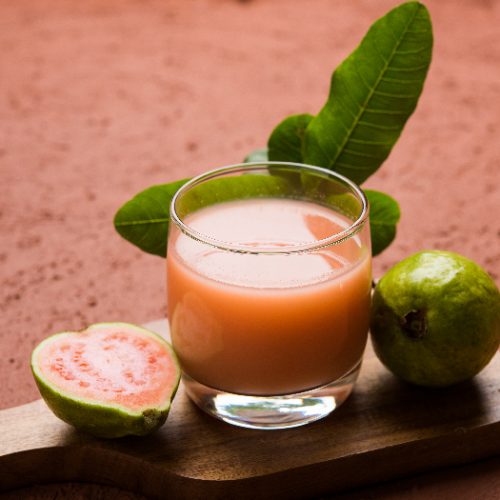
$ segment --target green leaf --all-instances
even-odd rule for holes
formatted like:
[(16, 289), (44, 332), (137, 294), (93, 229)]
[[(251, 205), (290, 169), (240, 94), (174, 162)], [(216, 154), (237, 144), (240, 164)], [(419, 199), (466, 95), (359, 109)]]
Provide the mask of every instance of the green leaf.
[(408, 2), (397, 7), (373, 24), (357, 49), (341, 63), (332, 76), (329, 98), (320, 112), (310, 123), (305, 132), (303, 152), (303, 162), (325, 167), (343, 174), (359, 184), (376, 171), (387, 157), (400, 134), (407, 120), (417, 105), (431, 60), (433, 39), (430, 17), (425, 6), (417, 2)]
[[(170, 218), (170, 204), (175, 192), (189, 180), (185, 179), (177, 182), (153, 186), (139, 193), (120, 208), (115, 215), (114, 224), (117, 231), (121, 236), (144, 251), (162, 257), (166, 257), (166, 248)], [(192, 190), (179, 206), (180, 215), (183, 216), (195, 210), (215, 203), (248, 197), (288, 197), (293, 193), (300, 198), (300, 189), (306, 189), (307, 186), (298, 187), (286, 169), (273, 169), (272, 175), (246, 175), (229, 178), (215, 179)], [(389, 196), (378, 191), (364, 190), (370, 202), (370, 217), (373, 255), (377, 255), (389, 245), (395, 237), (396, 227), (400, 214), (397, 202)], [(327, 199), (329, 204), (343, 210), (346, 215), (353, 217), (358, 208), (355, 200), (348, 195), (331, 193)]]
[(158, 256), (165, 257), (168, 232), (170, 203), (174, 195), (181, 186), (187, 182), (186, 179), (168, 184), (157, 185), (149, 188), (139, 193), (121, 207), (117, 212), (114, 219), (114, 227), (121, 236), (144, 251)]
[(372, 244), (372, 252), (373, 256), (377, 255), (383, 251), (394, 240), (396, 233), (396, 226), (400, 217), (400, 211), (398, 203), (390, 196), (382, 192), (371, 190), (364, 190), (370, 205), (370, 225)]
[[(168, 232), (170, 220), (170, 205), (173, 197), (179, 188), (189, 180), (187, 179), (176, 182), (153, 186), (139, 193), (120, 208), (115, 215), (114, 224), (117, 231), (121, 236), (144, 251), (162, 257), (166, 257)], [(210, 180), (191, 189), (179, 202), (177, 209), (180, 216), (182, 217), (202, 207), (225, 201), (255, 197), (283, 197), (295, 192), (295, 186), (286, 178), (287, 172), (283, 173), (276, 169), (275, 175), (257, 175), (247, 174), (236, 177), (223, 178)]]
[[(360, 184), (376, 171), (386, 158), (399, 136), (407, 120), (414, 110), (421, 93), (432, 55), (432, 27), (427, 9), (419, 2), (408, 2), (397, 7), (373, 24), (359, 46), (333, 73), (328, 100), (316, 118), (308, 114), (292, 115), (281, 122), (273, 131), (268, 142), (268, 149), (256, 150), (245, 158), (244, 162), (283, 161), (306, 163), (321, 166), (340, 173)], [(168, 230), (170, 200), (186, 180), (147, 189), (125, 204), (116, 214), (115, 227), (120, 234), (143, 250), (158, 255), (165, 256)], [(203, 189), (195, 191), (185, 201), (187, 210), (190, 204), (197, 206), (242, 196), (242, 190), (251, 189), (247, 196), (254, 196), (252, 189), (261, 189), (263, 194), (278, 196), (281, 190), (316, 189), (316, 183), (305, 185), (294, 171), (275, 171), (273, 166), (269, 172), (281, 181), (259, 188), (244, 180), (245, 176), (234, 178), (230, 184), (211, 184), (214, 194)], [(366, 191), (371, 205), (371, 226), (373, 254), (378, 254), (394, 240), (399, 214), (397, 202), (387, 195), (374, 191)], [(331, 201), (347, 214), (354, 213), (353, 201), (346, 195), (331, 193)]]
[(257, 149), (251, 152), (245, 157), (243, 161), (244, 163), (255, 162), (264, 162), (268, 161), (268, 149), (266, 148), (260, 148), (262, 149)]
[(313, 118), (310, 114), (291, 115), (284, 120), (274, 129), (269, 138), (268, 143), (268, 156), (270, 161), (282, 161), (287, 162), (302, 163), (302, 147), (305, 130)]
[(179, 216), (184, 217), (190, 213), (204, 207), (227, 201), (244, 199), (248, 198), (271, 197), (277, 198), (289, 196), (296, 191), (295, 186), (291, 183), (287, 177), (287, 172), (282, 173), (279, 169), (269, 170), (269, 175), (264, 175), (247, 173), (235, 177), (217, 178), (209, 180), (192, 188), (181, 197), (176, 208)]

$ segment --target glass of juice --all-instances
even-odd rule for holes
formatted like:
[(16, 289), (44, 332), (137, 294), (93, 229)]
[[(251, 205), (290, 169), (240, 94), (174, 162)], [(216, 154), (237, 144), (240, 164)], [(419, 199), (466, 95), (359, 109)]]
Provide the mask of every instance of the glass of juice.
[(325, 169), (295, 163), (265, 162), (236, 165), (214, 170), (193, 179), (180, 188), (172, 200), (167, 259), (168, 314), (172, 341), (183, 370), (183, 380), (188, 396), (207, 413), (232, 424), (248, 428), (273, 429), (299, 426), (326, 416), (346, 400), (358, 376), (368, 333), (371, 283), (371, 255), (368, 204), (364, 193), (351, 180)]

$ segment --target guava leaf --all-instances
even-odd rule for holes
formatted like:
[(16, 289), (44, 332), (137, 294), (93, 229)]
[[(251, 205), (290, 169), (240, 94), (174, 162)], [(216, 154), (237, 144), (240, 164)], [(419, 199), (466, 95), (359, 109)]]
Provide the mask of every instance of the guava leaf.
[[(146, 252), (162, 257), (166, 257), (168, 233), (170, 218), (170, 205), (173, 197), (177, 191), (188, 179), (179, 181), (153, 186), (139, 193), (121, 207), (115, 215), (114, 224), (117, 231), (122, 237)], [(202, 207), (225, 201), (255, 197), (276, 197), (285, 196), (292, 192), (295, 188), (284, 175), (254, 175), (248, 174), (243, 176), (214, 179), (191, 189), (182, 199), (178, 208), (180, 215), (183, 216)]]
[(430, 16), (425, 6), (417, 2), (409, 2), (396, 7), (373, 24), (359, 46), (341, 63), (332, 76), (329, 98), (319, 113), (310, 123), (305, 132), (303, 148), (303, 163), (321, 166), (340, 173), (360, 184), (376, 171), (387, 157), (400, 134), (407, 120), (417, 105), (431, 60), (433, 40)]
[(292, 115), (283, 120), (273, 131), (270, 136), (268, 142), (268, 156), (270, 161), (282, 161), (287, 162), (302, 163), (302, 147), (305, 130), (313, 118), (311, 114), (300, 114), (298, 115)]
[(379, 254), (386, 248), (387, 248), (394, 239), (396, 234), (396, 226), (400, 217), (400, 211), (398, 203), (393, 198), (386, 194), (378, 191), (370, 190), (364, 190), (370, 205), (370, 225), (372, 245), (372, 255), (375, 256)]
[(260, 148), (262, 149), (257, 149), (251, 152), (245, 157), (243, 161), (244, 163), (255, 162), (264, 162), (268, 161), (268, 149), (266, 148)]
[[(360, 184), (376, 171), (388, 155), (417, 104), (431, 60), (433, 39), (429, 13), (423, 5), (417, 2), (408, 2), (397, 7), (373, 24), (359, 46), (333, 73), (328, 100), (316, 118), (308, 114), (292, 115), (279, 124), (270, 135), (267, 149), (256, 150), (245, 158), (244, 162), (279, 161), (289, 161), (322, 166), (342, 174)], [(156, 255), (165, 256), (168, 231), (170, 201), (179, 187), (187, 181), (183, 180), (150, 188), (140, 193), (120, 208), (115, 217), (115, 227), (123, 237), (145, 251)], [(376, 255), (389, 245), (395, 235), (399, 212), (398, 203), (386, 194), (366, 190), (371, 206), (371, 227), (373, 254)], [(235, 188), (220, 185), (216, 197), (227, 199)], [(297, 181), (289, 171), (287, 180), (297, 188)], [(200, 199), (206, 201), (213, 198), (205, 193)]]
[(166, 257), (166, 247), (168, 234), (170, 202), (176, 192), (187, 180), (187, 179), (166, 184), (153, 186), (139, 193), (121, 207), (117, 212), (114, 219), (114, 227), (122, 237), (146, 252), (163, 257)]
[(271, 197), (275, 198), (286, 197), (295, 192), (295, 185), (288, 179), (287, 172), (282, 173), (280, 169), (269, 170), (270, 175), (264, 175), (248, 173), (236, 177), (216, 178), (195, 186), (190, 189), (179, 201), (176, 207), (179, 216), (183, 217), (194, 211), (207, 206), (227, 201), (244, 199), (248, 198)]
[[(170, 219), (170, 203), (175, 193), (188, 179), (170, 183), (153, 186), (139, 193), (121, 207), (115, 215), (114, 224), (118, 233), (125, 239), (147, 253), (165, 257)], [(214, 203), (247, 197), (277, 197), (289, 195), (291, 191), (296, 190), (296, 185), (288, 179), (285, 170), (281, 176), (272, 176), (250, 175), (215, 180), (210, 184), (200, 186), (185, 198), (180, 210), (186, 213)], [(372, 243), (372, 252), (374, 256), (383, 251), (394, 239), (400, 214), (397, 202), (388, 195), (378, 191), (364, 190), (370, 203), (370, 223)]]

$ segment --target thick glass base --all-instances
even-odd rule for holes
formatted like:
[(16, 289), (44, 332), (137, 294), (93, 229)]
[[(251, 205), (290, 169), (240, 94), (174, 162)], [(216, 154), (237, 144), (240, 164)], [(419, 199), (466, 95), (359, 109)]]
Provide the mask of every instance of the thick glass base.
[(256, 396), (242, 395), (226, 392), (203, 385), (184, 373), (183, 380), (187, 394), (193, 402), (205, 412), (217, 418), (233, 425), (253, 429), (285, 429), (304, 425), (327, 416), (345, 401), (352, 391), (355, 382), (358, 377), (361, 365), (361, 360), (356, 366), (340, 379), (329, 384), (299, 393), (276, 396)]

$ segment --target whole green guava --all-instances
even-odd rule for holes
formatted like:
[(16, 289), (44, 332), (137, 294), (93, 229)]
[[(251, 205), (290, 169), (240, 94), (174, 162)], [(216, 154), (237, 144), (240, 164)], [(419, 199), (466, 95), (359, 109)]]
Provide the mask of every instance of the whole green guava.
[(451, 385), (472, 378), (484, 368), (496, 353), (500, 344), (500, 293), (493, 279), (476, 263), (458, 254), (444, 251), (422, 251), (401, 261), (388, 271), (376, 285), (373, 298), (371, 325), (371, 334), (375, 353), (385, 366), (397, 376), (406, 381), (417, 385), (438, 387)]

